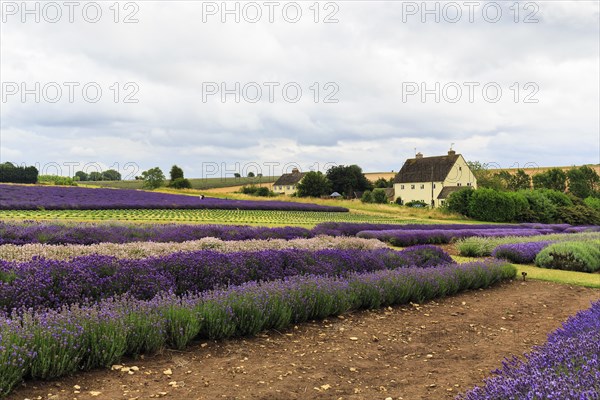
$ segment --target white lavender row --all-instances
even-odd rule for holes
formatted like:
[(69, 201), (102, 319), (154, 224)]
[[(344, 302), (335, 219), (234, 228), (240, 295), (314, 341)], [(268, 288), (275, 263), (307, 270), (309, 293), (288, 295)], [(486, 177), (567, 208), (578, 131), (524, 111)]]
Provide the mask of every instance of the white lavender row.
[(22, 245), (0, 245), (0, 260), (24, 262), (30, 260), (34, 257), (41, 257), (49, 259), (64, 260), (79, 256), (96, 254), (101, 255), (107, 255), (119, 258), (128, 258), (135, 259), (166, 255), (177, 252), (185, 252), (201, 250), (212, 250), (225, 253), (243, 251), (277, 250), (286, 249), (316, 250), (329, 249), (345, 249), (372, 250), (386, 248), (386, 244), (378, 240), (347, 237), (338, 237), (322, 236), (316, 238), (287, 240), (281, 239), (259, 240), (253, 239), (249, 240), (227, 241), (211, 237), (181, 243), (173, 242), (134, 242), (121, 244), (117, 243), (103, 243), (88, 245), (50, 245), (37, 243)]

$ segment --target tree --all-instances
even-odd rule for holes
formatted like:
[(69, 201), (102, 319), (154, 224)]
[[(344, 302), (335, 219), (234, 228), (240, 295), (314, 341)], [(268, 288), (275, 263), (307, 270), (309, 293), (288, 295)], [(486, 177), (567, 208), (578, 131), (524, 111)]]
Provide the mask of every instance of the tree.
[(504, 188), (510, 191), (525, 190), (531, 188), (531, 179), (529, 175), (525, 173), (525, 171), (519, 168), (516, 173), (512, 174), (507, 171), (502, 171), (496, 174), (495, 174), (501, 181)]
[(102, 180), (111, 181), (120, 181), (121, 179), (121, 174), (117, 171), (113, 169), (109, 169), (109, 170), (103, 172), (102, 175)]
[(300, 182), (297, 186), (297, 193), (299, 197), (319, 197), (323, 195), (331, 193), (331, 183), (327, 177), (321, 172), (310, 171), (306, 173)]
[(394, 186), (392, 182), (387, 180), (384, 178), (378, 178), (374, 183), (374, 187), (377, 188), (386, 188)]
[(248, 171), (247, 177), (251, 178), (255, 177), (255, 176), (254, 172), (250, 171), (249, 173)]
[(96, 171), (92, 171), (89, 175), (88, 181), (101, 181), (102, 179), (102, 175), (101, 173)]
[(509, 190), (515, 191), (520, 190), (526, 190), (531, 188), (531, 177), (522, 169), (518, 169), (515, 175), (513, 175), (510, 181), (509, 186)]
[(600, 176), (593, 169), (588, 166), (582, 166), (578, 168), (572, 168), (567, 172), (569, 192), (578, 197), (583, 199), (593, 195), (598, 191), (600, 180)]
[(338, 165), (330, 168), (327, 172), (327, 177), (332, 185), (332, 190), (343, 194), (348, 197), (352, 195), (354, 192), (359, 191), (372, 190), (374, 185), (367, 179), (358, 165), (349, 165), (351, 166)]
[(234, 177), (237, 178), (241, 178), (241, 174), (239, 173), (234, 173)]
[(373, 203), (373, 196), (371, 191), (369, 190), (365, 190), (367, 191), (364, 191), (362, 196), (361, 198), (361, 202), (366, 203)]
[(144, 188), (155, 189), (163, 185), (165, 178), (164, 174), (159, 167), (155, 167), (143, 172), (142, 173), (142, 177), (144, 181)]
[(173, 165), (170, 171), (170, 181), (172, 182), (178, 179), (183, 179), (184, 177), (184, 173), (182, 169), (176, 165)]
[(564, 192), (566, 189), (566, 183), (567, 177), (566, 173), (562, 170), (558, 168), (553, 168), (541, 173), (539, 173), (533, 176), (532, 178), (535, 189), (550, 189), (559, 191)]
[(89, 178), (88, 174), (83, 171), (77, 171), (75, 174), (74, 179), (77, 180), (84, 182), (82, 181), (87, 181)]
[(173, 181), (169, 181), (169, 187), (171, 187), (177, 189), (190, 189), (192, 188), (191, 183), (188, 179), (184, 178), (178, 178)]
[(492, 173), (485, 164), (482, 164), (478, 161), (468, 161), (467, 163), (474, 176), (477, 180), (478, 187), (483, 188), (488, 188), (496, 190), (505, 190), (505, 186), (502, 178), (497, 174)]
[(16, 166), (9, 162), (5, 162), (7, 163), (0, 164), (0, 182), (15, 183), (35, 184), (38, 179), (38, 170), (33, 166), (28, 167), (22, 166)]

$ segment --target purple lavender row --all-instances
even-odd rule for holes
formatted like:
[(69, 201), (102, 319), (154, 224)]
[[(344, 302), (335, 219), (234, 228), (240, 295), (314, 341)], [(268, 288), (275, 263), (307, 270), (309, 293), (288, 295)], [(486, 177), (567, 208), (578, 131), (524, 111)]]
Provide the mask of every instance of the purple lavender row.
[(257, 239), (261, 240), (274, 239), (283, 239), (310, 238), (314, 236), (309, 229), (298, 227), (255, 227), (239, 225), (201, 225), (179, 224), (98, 224), (86, 223), (62, 224), (28, 221), (24, 223), (12, 223), (0, 221), (0, 244), (11, 244), (20, 245), (32, 243), (57, 244), (78, 244), (87, 245), (101, 243), (122, 243), (152, 241), (157, 242), (182, 242), (201, 239), (207, 237), (213, 237), (227, 241)]
[(505, 259), (512, 262), (520, 264), (526, 264), (533, 263), (538, 253), (543, 249), (554, 242), (550, 241), (542, 241), (538, 242), (514, 243), (499, 245), (492, 252), (492, 256), (496, 258)]
[(504, 360), (502, 368), (493, 372), (496, 376), (487, 379), (484, 386), (475, 388), (456, 398), (460, 400), (526, 399), (595, 400), (600, 399), (600, 301), (596, 301), (589, 309), (580, 312), (566, 321), (561, 328), (549, 335), (547, 343), (536, 348), (522, 359), (516, 357)]
[[(317, 225), (311, 230), (298, 227), (269, 228), (234, 225), (192, 225), (162, 224), (94, 224), (88, 223), (62, 224), (28, 221), (24, 223), (12, 223), (0, 221), (0, 244), (14, 244), (19, 245), (31, 243), (60, 244), (93, 244), (105, 242), (121, 243), (147, 241), (164, 242), (181, 242), (210, 237), (214, 237), (223, 240), (274, 239), (310, 238), (318, 235), (341, 236), (354, 236), (361, 231), (402, 230), (437, 231), (473, 229), (484, 230), (491, 230), (508, 227), (518, 233), (533, 229), (528, 227), (517, 225), (421, 225), (333, 223), (325, 223)], [(536, 225), (538, 230), (558, 232), (567, 225)]]
[(424, 300), (455, 294), (460, 291), (487, 287), (502, 280), (514, 278), (517, 270), (506, 262), (489, 261), (422, 269), (401, 269), (352, 274), (346, 277), (299, 276), (263, 283), (252, 282), (243, 285), (182, 298), (171, 294), (164, 294), (147, 301), (137, 300), (128, 296), (108, 299), (91, 306), (76, 305), (42, 312), (27, 311), (19, 315), (0, 315), (0, 396), (8, 393), (24, 378), (51, 379), (83, 369), (109, 366), (119, 361), (122, 356), (154, 352), (166, 346), (180, 349), (196, 338), (220, 339), (229, 337), (253, 335), (265, 329), (283, 329), (291, 324), (340, 314), (353, 309), (373, 308)]
[(447, 229), (415, 230), (395, 230), (373, 231), (361, 231), (356, 236), (360, 238), (377, 239), (387, 242), (395, 246), (405, 247), (420, 244), (446, 244), (459, 239), (471, 237), (496, 237), (519, 236), (531, 236), (554, 233), (554, 229), (537, 229), (523, 228), (517, 229), (509, 228), (507, 229), (496, 226), (495, 229), (479, 229), (472, 227), (468, 229), (461, 229), (457, 230)]
[(560, 232), (572, 227), (568, 224), (546, 224), (534, 223), (512, 224), (405, 224), (401, 225), (395, 224), (380, 224), (358, 223), (326, 222), (318, 225), (313, 228), (313, 233), (334, 236), (354, 236), (363, 231), (405, 230), (447, 230), (480, 229), (496, 229), (500, 228), (507, 229), (536, 229), (551, 230), (555, 232)]
[(36, 210), (42, 208), (48, 210), (66, 210), (73, 209), (82, 210), (105, 209), (195, 209), (254, 210), (304, 211), (349, 212), (347, 208), (304, 203), (277, 201), (234, 200), (172, 194), (123, 189), (95, 189), (75, 187), (8, 185), (0, 184), (0, 210)]
[(162, 292), (172, 292), (178, 295), (197, 293), (215, 288), (241, 284), (250, 281), (269, 281), (296, 275), (344, 276), (354, 272), (363, 272), (410, 267), (430, 267), (454, 262), (450, 256), (435, 246), (419, 246), (399, 252), (390, 249), (368, 250), (298, 250), (294, 249), (223, 253), (206, 250), (191, 252), (179, 252), (164, 256), (141, 259), (121, 259), (109, 256), (93, 255), (79, 257), (69, 260), (51, 260), (38, 257), (24, 263), (0, 261), (0, 310), (9, 311), (21, 308), (58, 308), (67, 304), (91, 302), (117, 295), (126, 294), (138, 299), (150, 299)]

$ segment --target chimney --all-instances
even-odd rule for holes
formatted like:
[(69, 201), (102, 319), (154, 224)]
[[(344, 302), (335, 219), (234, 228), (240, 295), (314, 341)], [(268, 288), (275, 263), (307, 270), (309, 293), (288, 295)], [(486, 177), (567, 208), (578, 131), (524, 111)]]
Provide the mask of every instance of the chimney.
[(450, 156), (452, 156), (456, 155), (456, 152), (454, 150), (450, 149), (448, 152), (449, 157)]
[(420, 152), (418, 152), (415, 157), (417, 159), (421, 159), (423, 158), (423, 154)]
[(292, 170), (292, 174), (298, 174), (300, 172), (298, 168), (293, 168)]

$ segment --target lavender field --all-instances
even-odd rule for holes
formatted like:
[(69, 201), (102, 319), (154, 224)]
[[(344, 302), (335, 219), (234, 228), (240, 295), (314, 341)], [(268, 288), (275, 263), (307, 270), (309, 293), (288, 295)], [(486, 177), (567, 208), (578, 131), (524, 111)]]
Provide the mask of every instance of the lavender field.
[(298, 203), (279, 201), (262, 201), (234, 200), (181, 195), (123, 189), (94, 189), (79, 187), (68, 187), (0, 184), (0, 210), (94, 210), (117, 209), (207, 209), (240, 210), (309, 211), (326, 212), (349, 212), (346, 208), (303, 203)]
[[(265, 329), (282, 329), (293, 324), (355, 310), (376, 308), (449, 296), (465, 290), (485, 288), (516, 277), (516, 268), (507, 261), (492, 258), (458, 265), (446, 252), (430, 243), (445, 243), (469, 236), (484, 238), (521, 238), (589, 235), (585, 233), (563, 233), (573, 229), (570, 225), (377, 224), (325, 222), (311, 229), (296, 227), (253, 227), (241, 225), (209, 225), (173, 224), (9, 222), (3, 221), (0, 227), (0, 395), (8, 394), (23, 380), (57, 378), (76, 371), (109, 366), (128, 356), (150, 353), (166, 348), (183, 349), (192, 341), (254, 335)], [(524, 257), (544, 248), (545, 241), (508, 249)], [(405, 250), (392, 250), (388, 244), (403, 245)], [(586, 358), (591, 349), (584, 348)]]

